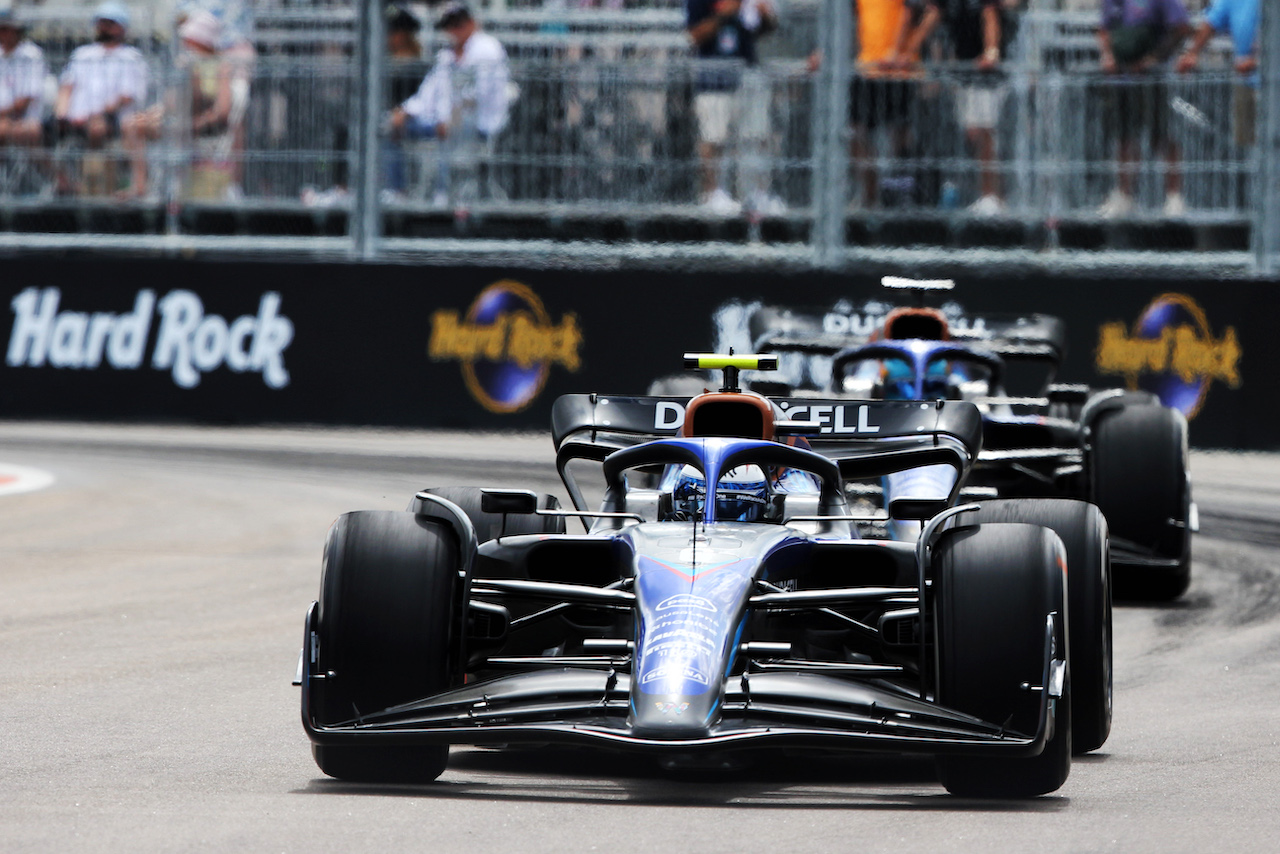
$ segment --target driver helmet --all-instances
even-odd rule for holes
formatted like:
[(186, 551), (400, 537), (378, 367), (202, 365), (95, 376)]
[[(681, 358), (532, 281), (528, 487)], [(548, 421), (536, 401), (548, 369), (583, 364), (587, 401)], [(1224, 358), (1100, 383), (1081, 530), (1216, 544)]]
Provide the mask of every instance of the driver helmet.
[(888, 400), (946, 399), (951, 396), (949, 392), (949, 368), (947, 362), (937, 359), (930, 361), (926, 367), (920, 390), (917, 390), (915, 373), (911, 364), (904, 359), (885, 359), (881, 371), (880, 384), (882, 388), (881, 398)]
[[(743, 465), (724, 471), (716, 489), (715, 518), (719, 521), (731, 521), (752, 522), (763, 518), (768, 502), (768, 489), (765, 473), (758, 465)], [(693, 466), (686, 465), (680, 470), (672, 491), (674, 509), (682, 513), (686, 519), (697, 519), (702, 516), (707, 490), (704, 474)]]

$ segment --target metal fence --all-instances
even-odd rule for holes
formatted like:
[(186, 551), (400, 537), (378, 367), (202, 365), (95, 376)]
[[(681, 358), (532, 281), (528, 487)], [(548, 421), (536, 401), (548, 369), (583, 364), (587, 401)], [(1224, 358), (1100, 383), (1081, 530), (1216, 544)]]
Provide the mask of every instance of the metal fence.
[[(651, 9), (643, 26), (608, 26), (623, 11), (556, 12), (575, 26), (549, 26), (549, 13), (512, 4), (500, 27), (510, 55), (505, 121), (499, 133), (481, 134), (468, 116), (474, 81), (455, 75), (454, 132), (443, 140), (396, 138), (386, 124), (393, 97), (430, 70), (429, 61), (380, 67), (369, 86), (361, 67), (379, 33), (349, 14), (339, 22), (352, 35), (324, 40), (288, 39), (289, 50), (265, 50), (222, 67), (233, 88), (233, 113), (211, 133), (192, 129), (202, 76), (158, 43), (148, 46), (149, 109), (159, 117), (144, 145), (117, 139), (98, 152), (50, 121), (43, 148), (0, 147), (0, 246), (97, 244), (141, 248), (187, 245), (230, 251), (279, 250), (285, 238), (296, 251), (346, 252), (356, 245), (364, 257), (512, 249), (562, 258), (600, 252), (641, 257), (664, 245), (693, 255), (768, 258), (806, 265), (845, 266), (872, 252), (982, 250), (986, 260), (1046, 258), (1066, 229), (1145, 225), (1254, 232), (1252, 246), (1190, 243), (1182, 254), (1197, 263), (1266, 267), (1274, 254), (1256, 226), (1274, 188), (1258, 177), (1273, 173), (1270, 120), (1263, 108), (1255, 131), (1245, 108), (1260, 96), (1223, 65), (1186, 75), (1105, 76), (1092, 69), (1079, 15), (1031, 16), (1023, 24), (1016, 54), (997, 74), (981, 74), (959, 64), (935, 63), (904, 77), (868, 75), (848, 61), (849, 11), (832, 2), (814, 19), (832, 61), (815, 73), (802, 58), (774, 58), (731, 75), (738, 83), (720, 106), (729, 111), (729, 133), (711, 158), (699, 132), (699, 106), (709, 71), (723, 74), (731, 64), (690, 59), (675, 10)], [(1103, 237), (1088, 263), (1133, 262)], [(1131, 186), (1131, 205), (1105, 207), (1118, 185)], [(1002, 204), (970, 209), (993, 184)], [(1262, 75), (1263, 101), (1275, 92), (1269, 67)], [(147, 176), (146, 192), (135, 193), (138, 170)], [(377, 144), (361, 145), (361, 133), (377, 134)], [(1185, 209), (1167, 205), (1173, 187)], [(984, 134), (994, 155), (981, 157)], [(710, 186), (723, 195), (708, 205)]]

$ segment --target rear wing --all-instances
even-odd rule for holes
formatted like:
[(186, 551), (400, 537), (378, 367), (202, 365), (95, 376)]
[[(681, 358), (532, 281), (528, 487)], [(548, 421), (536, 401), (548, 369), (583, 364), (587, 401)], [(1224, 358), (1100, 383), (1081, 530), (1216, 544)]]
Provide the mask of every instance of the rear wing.
[[(758, 306), (747, 320), (752, 349), (757, 352), (829, 355), (878, 340), (884, 318), (892, 307), (880, 300), (873, 300), (856, 309), (844, 302), (828, 310), (796, 310), (775, 306)], [(942, 309), (947, 318), (952, 340), (1004, 359), (1036, 359), (1060, 364), (1066, 354), (1066, 329), (1060, 318), (1042, 314), (968, 314), (953, 302)]]
[[(775, 426), (777, 437), (802, 436), (815, 451), (835, 461), (846, 479), (867, 479), (926, 465), (943, 464), (957, 468), (957, 490), (982, 447), (982, 417), (974, 404), (961, 401), (861, 401), (779, 397), (768, 399), (776, 411)], [(576, 506), (583, 502), (580, 491), (566, 471), (568, 463), (576, 458), (602, 461), (614, 451), (655, 439), (680, 436), (690, 398), (588, 394), (572, 394), (559, 397), (553, 406), (552, 423), (558, 470)]]

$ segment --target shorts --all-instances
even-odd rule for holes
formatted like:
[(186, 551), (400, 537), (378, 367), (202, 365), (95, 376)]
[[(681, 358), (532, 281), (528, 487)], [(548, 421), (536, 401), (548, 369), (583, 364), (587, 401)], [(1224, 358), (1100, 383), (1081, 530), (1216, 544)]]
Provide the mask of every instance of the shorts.
[[(21, 115), (13, 118), (7, 119), (13, 125), (22, 125), (33, 122), (39, 125), (41, 114), (41, 104), (37, 101), (33, 101)], [(0, 108), (3, 112), (7, 113), (12, 107), (12, 102)]]
[(1258, 91), (1255, 87), (1244, 84), (1234, 84), (1233, 89), (1233, 122), (1234, 140), (1237, 146), (1244, 148), (1250, 147), (1256, 142), (1256, 130), (1255, 132), (1257, 109)]
[(735, 108), (736, 92), (711, 91), (697, 93), (693, 101), (698, 124), (698, 137), (701, 142), (716, 145), (723, 145), (728, 138)]
[[(79, 124), (73, 124), (69, 122), (62, 123), (55, 120), (51, 120), (62, 139), (77, 139), (83, 141), (87, 141), (89, 134), (89, 119), (94, 117), (89, 117)], [(120, 137), (120, 117), (118, 113), (106, 113), (102, 115), (106, 122), (106, 139), (113, 140)]]
[(767, 83), (762, 77), (758, 82), (746, 76), (740, 89), (733, 91), (711, 91), (696, 93), (694, 99), (694, 108), (698, 124), (698, 138), (700, 142), (722, 147), (731, 140), (746, 141), (759, 141), (767, 138), (769, 131), (769, 95)]
[(870, 130), (880, 126), (890, 126), (904, 123), (909, 114), (914, 100), (915, 84), (908, 81), (855, 77), (850, 85), (849, 96), (850, 121), (855, 126)]
[(960, 86), (956, 93), (957, 118), (962, 127), (966, 129), (995, 129), (998, 125), (1001, 108), (1008, 94), (1008, 88), (1005, 84), (994, 86)]
[(1104, 115), (1105, 126), (1109, 135), (1124, 142), (1130, 142), (1140, 137), (1144, 132), (1148, 134), (1153, 148), (1161, 148), (1169, 138), (1169, 94), (1167, 85), (1159, 80), (1128, 77), (1120, 79), (1108, 79), (1100, 83), (1100, 99)]

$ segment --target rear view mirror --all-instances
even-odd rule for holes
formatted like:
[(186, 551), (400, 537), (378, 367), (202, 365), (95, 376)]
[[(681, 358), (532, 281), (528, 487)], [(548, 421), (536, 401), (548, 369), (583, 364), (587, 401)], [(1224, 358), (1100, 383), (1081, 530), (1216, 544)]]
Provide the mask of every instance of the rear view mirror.
[(534, 492), (525, 490), (512, 490), (482, 489), (481, 494), (481, 510), (486, 513), (529, 515), (536, 513), (538, 497)]
[(896, 519), (922, 521), (930, 519), (947, 508), (950, 504), (946, 498), (938, 499), (902, 498), (889, 501), (888, 513), (891, 518)]

